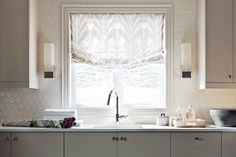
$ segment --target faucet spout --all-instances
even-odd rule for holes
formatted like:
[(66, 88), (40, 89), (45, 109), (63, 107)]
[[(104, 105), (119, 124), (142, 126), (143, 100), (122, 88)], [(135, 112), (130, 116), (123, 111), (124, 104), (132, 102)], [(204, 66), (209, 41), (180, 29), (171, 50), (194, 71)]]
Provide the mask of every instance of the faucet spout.
[(107, 106), (111, 105), (110, 104), (111, 95), (113, 92), (113, 90), (111, 90), (108, 96)]
[(112, 93), (115, 92), (116, 98), (116, 122), (119, 122), (119, 118), (128, 117), (126, 116), (122, 116), (124, 115), (120, 116), (119, 113), (119, 99), (118, 95), (116, 91), (111, 90), (108, 96), (107, 106), (108, 105), (109, 106), (110, 105), (110, 101)]

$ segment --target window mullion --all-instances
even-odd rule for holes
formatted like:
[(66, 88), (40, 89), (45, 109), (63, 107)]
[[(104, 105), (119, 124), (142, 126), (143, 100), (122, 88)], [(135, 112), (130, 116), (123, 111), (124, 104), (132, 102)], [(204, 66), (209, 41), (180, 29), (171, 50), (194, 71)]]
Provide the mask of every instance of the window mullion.
[(120, 105), (123, 105), (124, 101), (124, 88), (123, 81), (124, 83), (123, 78), (124, 80), (123, 75), (123, 70), (119, 69), (115, 69), (117, 70), (113, 70), (113, 88), (116, 92), (117, 91), (119, 97), (119, 101)]

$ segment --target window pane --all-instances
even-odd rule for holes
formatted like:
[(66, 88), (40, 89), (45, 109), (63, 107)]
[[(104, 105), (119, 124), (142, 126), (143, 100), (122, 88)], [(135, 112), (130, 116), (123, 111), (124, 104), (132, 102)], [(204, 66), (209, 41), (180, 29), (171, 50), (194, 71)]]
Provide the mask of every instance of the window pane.
[(163, 108), (165, 107), (164, 102), (164, 98), (165, 90), (164, 92), (165, 86), (164, 78), (165, 76), (165, 65), (163, 64), (150, 64), (145, 66), (139, 67), (134, 69), (124, 70), (124, 103), (126, 104), (130, 104), (134, 106), (146, 107), (150, 106), (154, 107)]
[(112, 87), (112, 71), (108, 69), (105, 69), (92, 66), (85, 64), (72, 64), (73, 68), (72, 75), (74, 76), (72, 82), (72, 83), (74, 90), (75, 91), (72, 91), (73, 95), (74, 93), (73, 100), (75, 104), (84, 106), (89, 107), (95, 106), (98, 107), (105, 107), (107, 102), (107, 98), (110, 91)]
[(107, 99), (108, 95), (110, 91), (114, 87), (121, 90), (123, 98), (122, 99), (125, 105), (136, 107), (152, 107), (165, 108), (165, 95), (165, 64), (151, 64), (136, 68), (132, 69), (128, 69), (122, 70), (123, 74), (122, 83), (115, 78), (118, 77), (112, 73), (116, 73), (114, 70), (101, 68), (96, 67), (85, 64), (76, 64), (72, 64), (73, 68), (72, 74), (73, 74), (72, 86), (74, 87), (73, 96), (74, 105), (79, 105), (87, 107), (106, 107)]

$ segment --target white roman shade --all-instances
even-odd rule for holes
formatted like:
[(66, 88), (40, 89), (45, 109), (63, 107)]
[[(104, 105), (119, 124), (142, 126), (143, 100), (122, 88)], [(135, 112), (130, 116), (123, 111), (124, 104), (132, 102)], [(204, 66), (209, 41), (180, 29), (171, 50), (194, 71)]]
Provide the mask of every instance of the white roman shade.
[(132, 68), (151, 63), (163, 63), (165, 56), (164, 40), (165, 36), (165, 15), (160, 13), (91, 13), (93, 14), (85, 13), (70, 13), (71, 51), (72, 61), (82, 63), (110, 68)]

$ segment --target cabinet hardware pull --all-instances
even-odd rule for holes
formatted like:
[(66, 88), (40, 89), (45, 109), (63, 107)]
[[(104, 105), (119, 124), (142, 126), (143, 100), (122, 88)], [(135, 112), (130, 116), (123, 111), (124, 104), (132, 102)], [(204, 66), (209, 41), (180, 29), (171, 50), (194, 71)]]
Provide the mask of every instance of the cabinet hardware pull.
[(205, 139), (199, 137), (195, 137), (195, 140), (201, 140), (201, 141)]
[(127, 137), (125, 137), (121, 136), (120, 139), (120, 140), (127, 141)]
[(17, 141), (17, 137), (13, 136), (12, 139), (12, 141)]
[(6, 135), (3, 139), (4, 141), (8, 141), (9, 139)]
[(117, 137), (113, 136), (112, 139), (114, 141), (118, 141), (120, 139)]
[(232, 75), (228, 75), (229, 79), (233, 78), (232, 77)]

